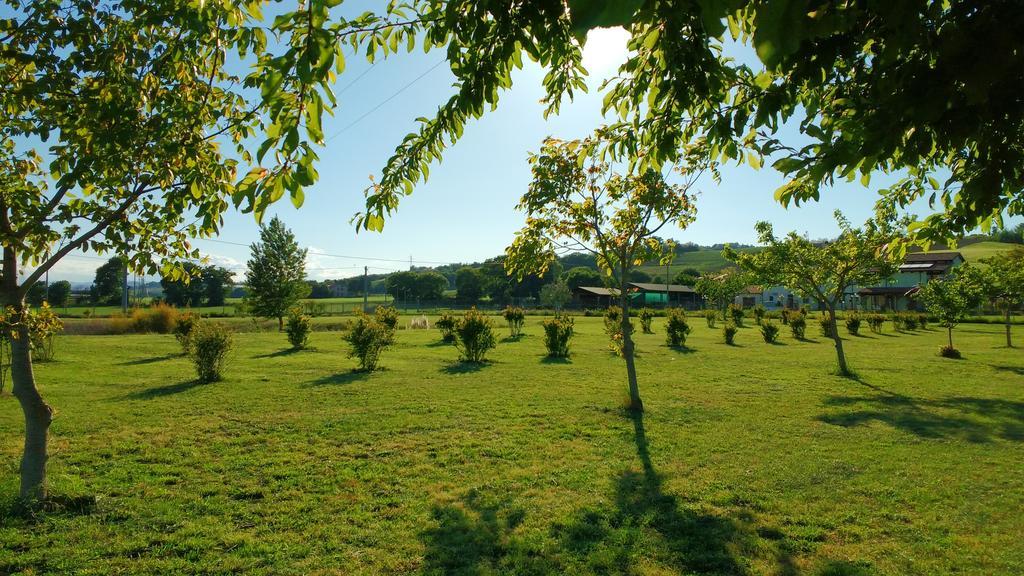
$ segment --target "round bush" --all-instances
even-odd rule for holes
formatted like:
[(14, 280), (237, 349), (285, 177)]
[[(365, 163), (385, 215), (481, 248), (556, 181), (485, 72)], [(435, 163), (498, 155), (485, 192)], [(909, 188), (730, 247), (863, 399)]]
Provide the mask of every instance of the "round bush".
[(212, 382), (221, 380), (228, 355), (233, 347), (233, 338), (231, 330), (223, 324), (216, 322), (202, 322), (195, 327), (191, 334), (190, 355), (196, 368), (197, 376), (200, 382)]
[(686, 318), (685, 311), (680, 308), (673, 308), (668, 311), (666, 326), (666, 342), (669, 347), (681, 348), (685, 347), (686, 339), (691, 330)]

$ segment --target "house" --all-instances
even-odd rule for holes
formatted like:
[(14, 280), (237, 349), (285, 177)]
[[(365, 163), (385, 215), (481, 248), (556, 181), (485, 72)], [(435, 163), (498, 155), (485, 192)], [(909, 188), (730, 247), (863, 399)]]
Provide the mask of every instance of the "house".
[(634, 302), (638, 305), (648, 305), (673, 306), (693, 310), (701, 308), (703, 304), (703, 299), (691, 286), (671, 284), (645, 283), (630, 282), (629, 285), (631, 293), (639, 295), (634, 297)]
[(922, 308), (915, 298), (918, 288), (930, 281), (941, 278), (965, 262), (960, 252), (916, 252), (906, 256), (897, 273), (887, 279), (880, 285), (860, 288), (857, 292), (860, 308), (865, 310), (888, 311), (916, 311)]

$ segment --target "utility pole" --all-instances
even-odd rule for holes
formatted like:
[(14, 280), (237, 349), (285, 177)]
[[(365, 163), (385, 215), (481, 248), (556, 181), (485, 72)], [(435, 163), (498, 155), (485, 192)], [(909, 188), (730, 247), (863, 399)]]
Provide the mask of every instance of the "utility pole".
[(665, 307), (668, 308), (670, 303), (670, 275), (669, 277), (670, 271), (670, 263), (666, 260), (666, 274), (665, 278), (666, 292), (666, 298)]
[(128, 308), (128, 267), (127, 258), (123, 258), (123, 262), (124, 266), (123, 271), (122, 300), (122, 312), (127, 314)]
[(366, 312), (368, 308), (368, 266), (364, 266), (364, 294), (363, 311)]
[(413, 271), (413, 257), (414, 256), (410, 255), (409, 260), (410, 263), (409, 268), (410, 271)]

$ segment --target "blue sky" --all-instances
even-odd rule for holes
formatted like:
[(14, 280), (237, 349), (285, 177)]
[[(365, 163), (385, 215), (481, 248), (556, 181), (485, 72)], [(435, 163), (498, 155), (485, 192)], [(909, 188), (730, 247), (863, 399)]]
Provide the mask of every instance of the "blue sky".
[[(363, 193), (371, 174), (377, 174), (403, 136), (416, 128), (415, 117), (431, 115), (452, 93), (453, 78), (443, 60), (444, 52), (400, 54), (371, 66), (361, 57), (349, 57), (346, 71), (336, 82), (341, 107), (324, 124), (329, 140), (320, 154), (320, 182), (306, 191), (305, 205), (296, 210), (286, 198), (270, 209), (268, 216), (277, 214), (294, 231), (300, 244), (309, 248), (308, 275), (312, 278), (337, 278), (361, 274), (365, 264), (373, 274), (408, 268), (410, 256), (417, 265), (479, 261), (500, 254), (524, 221), (514, 208), (530, 179), (527, 157), (547, 135), (568, 138), (585, 136), (603, 122), (597, 88), (625, 57), (625, 32), (621, 30), (594, 30), (587, 43), (584, 64), (590, 72), (592, 90), (564, 106), (559, 116), (543, 120), (542, 68), (531, 63), (514, 75), (514, 87), (503, 95), (498, 109), (469, 124), (461, 141), (446, 152), (443, 162), (431, 168), (430, 179), (403, 200), (398, 212), (387, 222), (383, 233), (356, 232), (348, 220), (363, 207)], [(785, 209), (773, 200), (773, 192), (784, 180), (770, 168), (756, 171), (745, 165), (724, 167), (720, 185), (707, 178), (699, 183), (698, 218), (687, 230), (674, 230), (665, 234), (680, 241), (710, 244), (729, 241), (753, 243), (755, 221), (770, 220), (778, 231), (796, 230), (816, 238), (834, 235), (837, 229), (831, 213), (838, 207), (854, 222), (866, 220), (876, 199), (875, 190), (893, 179), (876, 175), (869, 190), (856, 183), (839, 185), (823, 192), (821, 202)], [(196, 244), (213, 262), (242, 272), (249, 252), (247, 245), (259, 237), (253, 215), (228, 212), (218, 241), (196, 240)], [(93, 255), (70, 257), (55, 268), (50, 278), (89, 281), (100, 261)], [(751, 53), (733, 47), (737, 57), (752, 61)], [(918, 216), (927, 212), (927, 206), (915, 206)], [(326, 254), (378, 259), (340, 258)]]

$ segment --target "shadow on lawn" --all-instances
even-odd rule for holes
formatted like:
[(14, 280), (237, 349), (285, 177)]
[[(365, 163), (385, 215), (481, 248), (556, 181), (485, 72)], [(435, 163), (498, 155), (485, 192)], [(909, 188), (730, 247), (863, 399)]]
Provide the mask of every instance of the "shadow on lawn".
[(179, 353), (168, 354), (161, 356), (132, 360), (120, 363), (120, 365), (130, 366), (131, 365), (143, 365), (161, 362), (177, 358), (182, 358), (186, 356), (183, 352), (177, 352)]
[(194, 379), (173, 384), (146, 389), (138, 391), (125, 395), (122, 399), (139, 400), (147, 400), (181, 393), (204, 384), (197, 379)]
[(473, 489), (458, 502), (435, 505), (432, 512), (433, 526), (419, 534), (426, 548), (422, 574), (476, 575), (493, 573), (538, 574), (580, 573), (631, 574), (644, 569), (658, 568), (668, 573), (748, 574), (750, 570), (746, 557), (767, 557), (781, 575), (798, 574), (787, 536), (775, 528), (755, 528), (752, 513), (742, 508), (734, 516), (703, 510), (700, 505), (690, 505), (663, 491), (663, 477), (652, 464), (642, 415), (632, 416), (635, 445), (642, 469), (628, 469), (613, 477), (613, 493), (610, 504), (578, 510), (565, 522), (551, 525), (549, 540), (532, 535), (524, 537), (516, 530), (526, 518), (522, 508), (511, 506), (504, 495), (490, 498)]
[(308, 348), (306, 349), (289, 348), (287, 349), (282, 349), (274, 352), (256, 355), (251, 358), (258, 359), (273, 358), (289, 356), (305, 351), (309, 351), (312, 350)]
[(333, 385), (345, 385), (364, 380), (368, 378), (371, 373), (364, 370), (351, 370), (351, 371), (325, 376), (306, 383), (303, 387), (311, 387)]
[(1024, 367), (1017, 366), (1001, 365), (993, 365), (992, 367), (997, 371), (1014, 373), (1018, 375), (1024, 376)]
[(891, 392), (860, 380), (860, 382), (878, 392), (878, 396), (832, 396), (825, 400), (825, 406), (850, 409), (821, 415), (817, 418), (825, 423), (852, 428), (875, 420), (928, 439), (959, 438), (974, 443), (984, 443), (999, 439), (1024, 442), (1024, 402), (1009, 400), (960, 396), (931, 400), (917, 399)]
[(477, 372), (485, 368), (490, 362), (471, 362), (455, 361), (447, 364), (439, 370), (443, 373), (451, 375), (471, 373)]

